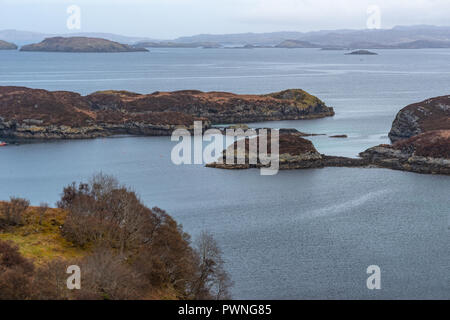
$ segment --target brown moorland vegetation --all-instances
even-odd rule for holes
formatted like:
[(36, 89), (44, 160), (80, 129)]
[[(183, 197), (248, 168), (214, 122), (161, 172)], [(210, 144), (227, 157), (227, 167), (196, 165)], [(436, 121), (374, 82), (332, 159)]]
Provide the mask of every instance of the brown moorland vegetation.
[(302, 119), (324, 117), (334, 115), (333, 108), (327, 107), (322, 101), (300, 89), (294, 89), (266, 95), (240, 95), (223, 92), (204, 92), (192, 90), (169, 92), (157, 92), (150, 94), (141, 94), (124, 91), (103, 91), (84, 96), (74, 92), (60, 91), (51, 92), (46, 90), (21, 87), (0, 87), (0, 137), (23, 138), (86, 138), (119, 134), (154, 135), (170, 135), (175, 128), (182, 127), (192, 129), (194, 120), (202, 120), (205, 126), (223, 123), (236, 123), (275, 120)]
[[(195, 243), (191, 243), (189, 235), (164, 211), (158, 208), (147, 208), (133, 191), (121, 185), (112, 177), (98, 173), (88, 183), (72, 184), (65, 188), (57, 208), (49, 208), (45, 203), (39, 207), (29, 207), (29, 201), (12, 197), (10, 201), (0, 203), (0, 299), (222, 299), (229, 298), (230, 279), (224, 269), (220, 248), (209, 233), (202, 233)], [(78, 265), (81, 270), (81, 289), (69, 290), (66, 285), (67, 276), (66, 270), (69, 265)]]
[(389, 136), (393, 142), (403, 139), (407, 139), (413, 136), (424, 132), (436, 130), (450, 130), (450, 96), (441, 96), (432, 98), (416, 103), (411, 104), (405, 107), (398, 112), (392, 126)]

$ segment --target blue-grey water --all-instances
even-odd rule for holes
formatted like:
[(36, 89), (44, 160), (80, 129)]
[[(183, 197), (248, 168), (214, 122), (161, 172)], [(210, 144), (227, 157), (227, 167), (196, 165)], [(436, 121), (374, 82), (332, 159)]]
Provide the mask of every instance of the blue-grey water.
[[(333, 168), (281, 172), (274, 176), (261, 176), (257, 170), (226, 171), (195, 165), (176, 166), (169, 160), (173, 144), (168, 137), (117, 137), (103, 139), (36, 143), (0, 148), (0, 200), (15, 195), (29, 198), (35, 205), (43, 201), (54, 203), (58, 198), (63, 186), (75, 180), (87, 179), (92, 173), (100, 171), (113, 174), (136, 190), (147, 205), (165, 208), (194, 237), (206, 229), (213, 233), (223, 250), (227, 269), (235, 282), (232, 292), (234, 298), (249, 299), (360, 298), (364, 299), (399, 298), (450, 298), (450, 258), (449, 254), (450, 226), (450, 177), (418, 174), (381, 169)], [(48, 89), (77, 91), (83, 94), (106, 89), (122, 89), (140, 92), (186, 89), (219, 90), (241, 93), (265, 93), (291, 88), (302, 88), (319, 97), (336, 110), (336, 117), (313, 120), (257, 123), (251, 126), (294, 127), (305, 132), (348, 135), (349, 139), (332, 139), (327, 136), (311, 137), (320, 152), (335, 155), (355, 156), (367, 147), (388, 142), (387, 135), (396, 112), (407, 104), (435, 96), (449, 94), (450, 74), (450, 50), (378, 50), (379, 56), (345, 56), (342, 51), (271, 49), (154, 49), (150, 53), (96, 54), (0, 52), (0, 85), (14, 85)], [(370, 264), (381, 267), (381, 290), (368, 290), (366, 269)]]

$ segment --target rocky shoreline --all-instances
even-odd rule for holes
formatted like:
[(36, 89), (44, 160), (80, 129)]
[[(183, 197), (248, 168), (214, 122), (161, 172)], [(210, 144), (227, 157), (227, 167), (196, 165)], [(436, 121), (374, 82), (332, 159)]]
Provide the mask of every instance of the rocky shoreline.
[(409, 139), (399, 141), (391, 145), (381, 145), (370, 148), (359, 154), (362, 158), (377, 166), (391, 169), (409, 171), (418, 173), (437, 174), (450, 174), (450, 130), (438, 130), (436, 131), (430, 131), (413, 137)]
[[(283, 170), (331, 167), (375, 167), (429, 174), (450, 174), (450, 96), (446, 96), (429, 99), (403, 108), (397, 115), (394, 121), (389, 135), (394, 144), (388, 145), (381, 145), (370, 148), (360, 153), (358, 158), (351, 158), (331, 156), (320, 154), (309, 140), (302, 138), (306, 134), (292, 130), (279, 131), (279, 169)], [(242, 169), (268, 167), (258, 160), (256, 164), (250, 164), (248, 149), (250, 139), (246, 138), (246, 150), (245, 157), (238, 165), (237, 142), (228, 148), (228, 154), (234, 153), (234, 164), (226, 164), (226, 150), (224, 150), (223, 156), (216, 162), (208, 164), (207, 167), (226, 169)], [(337, 137), (344, 137), (344, 135), (338, 135)]]
[(334, 115), (334, 110), (317, 98), (298, 88), (265, 95), (240, 95), (223, 92), (204, 92), (192, 90), (169, 92), (155, 92), (151, 94), (141, 94), (125, 91), (103, 91), (84, 96), (77, 93), (62, 91), (51, 92), (46, 90), (21, 87), (0, 87), (0, 138), (21, 139), (77, 139), (102, 137), (120, 134), (155, 136), (170, 135), (175, 129), (182, 128), (193, 130), (194, 120), (202, 121), (205, 129), (214, 124), (252, 122), (276, 120), (293, 120), (325, 117)]
[[(194, 128), (194, 121), (201, 121), (203, 130), (210, 129), (213, 125), (234, 124), (231, 128), (247, 130), (248, 126), (243, 123), (277, 120), (287, 120), (310, 119), (335, 115), (333, 108), (327, 106), (319, 99), (297, 88), (264, 95), (241, 95), (223, 92), (204, 92), (193, 90), (169, 92), (155, 92), (151, 94), (141, 94), (125, 91), (108, 91), (96, 92), (86, 96), (71, 92), (61, 91), (50, 92), (45, 90), (20, 87), (0, 87), (0, 138), (14, 140), (79, 139), (124, 135), (169, 136), (175, 130), (181, 128), (192, 132)], [(360, 153), (360, 158), (348, 158), (320, 154), (309, 140), (302, 138), (316, 134), (298, 132), (294, 129), (280, 129), (280, 169), (294, 169), (319, 168), (331, 166), (348, 167), (378, 167), (422, 173), (443, 174), (450, 174), (450, 96), (442, 96), (412, 104), (400, 110), (392, 124), (392, 128), (389, 134), (392, 144), (375, 146)], [(230, 165), (219, 162), (207, 164), (208, 167), (232, 169), (261, 168), (262, 163), (253, 164), (247, 163)], [(345, 139), (346, 135), (335, 135), (330, 137)], [(226, 135), (226, 127), (216, 127)]]
[(400, 110), (396, 116), (389, 133), (389, 137), (393, 143), (403, 139), (407, 139), (424, 132), (434, 130), (441, 130), (450, 129), (450, 96), (442, 96), (438, 97), (432, 98), (417, 103), (411, 104)]
[[(279, 131), (279, 170), (305, 169), (329, 167), (362, 167), (370, 165), (370, 161), (360, 158), (351, 158), (325, 155), (318, 152), (311, 141), (304, 138), (305, 134), (300, 132), (295, 132), (291, 129), (288, 131)], [(245, 156), (241, 158), (237, 151), (238, 145), (237, 141), (225, 150), (221, 158), (217, 161), (206, 165), (206, 167), (224, 169), (244, 169), (269, 167), (269, 165), (263, 164), (257, 155), (250, 154), (249, 150), (249, 146), (252, 141), (259, 145), (259, 136), (252, 138), (245, 138)], [(233, 155), (233, 163), (228, 163), (226, 157), (227, 153)], [(270, 138), (268, 138), (268, 148), (267, 152), (269, 156), (271, 155)], [(256, 159), (256, 163), (252, 163), (250, 159), (253, 155)]]

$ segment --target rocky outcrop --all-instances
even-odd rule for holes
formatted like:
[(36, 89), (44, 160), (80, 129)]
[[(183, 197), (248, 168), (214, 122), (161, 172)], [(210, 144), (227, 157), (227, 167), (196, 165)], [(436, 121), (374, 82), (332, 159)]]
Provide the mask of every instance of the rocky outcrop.
[(360, 153), (360, 156), (373, 164), (378, 166), (392, 169), (409, 171), (421, 173), (450, 174), (450, 96), (442, 96), (409, 105), (399, 111), (393, 123), (389, 136), (393, 144), (391, 145), (379, 145)]
[(1, 40), (0, 41), (0, 50), (17, 50), (18, 47), (15, 44)]
[[(342, 157), (329, 156), (321, 154), (316, 150), (312, 142), (306, 139), (302, 138), (302, 132), (280, 133), (279, 136), (279, 170), (285, 170), (300, 169), (321, 168), (329, 166), (338, 167), (355, 167), (366, 166), (370, 163), (364, 159), (357, 159)], [(250, 144), (252, 141), (259, 145), (259, 136), (252, 138), (245, 138), (245, 152), (242, 159), (238, 152), (238, 142), (234, 143), (225, 150), (220, 160), (206, 165), (207, 167), (225, 169), (243, 169), (267, 167), (268, 165), (263, 164), (258, 155), (250, 153)], [(271, 156), (270, 136), (267, 139), (267, 154)], [(230, 163), (226, 158), (227, 153), (233, 155), (233, 163)], [(252, 163), (251, 158), (256, 159), (256, 163)]]
[(361, 153), (360, 156), (375, 165), (392, 169), (410, 171), (420, 173), (450, 174), (450, 130), (438, 130), (434, 131), (430, 131), (417, 135), (405, 140), (401, 140), (391, 145), (380, 145), (369, 149)]
[(358, 50), (348, 53), (345, 54), (347, 55), (377, 55), (377, 53), (366, 50)]
[(450, 96), (443, 96), (439, 97), (433, 98), (420, 102), (409, 105), (399, 111), (392, 125), (389, 136), (393, 143), (402, 139), (407, 139), (415, 135), (432, 130), (441, 130), (450, 129)]
[(72, 92), (60, 91), (52, 92), (44, 90), (21, 87), (0, 87), (0, 137), (19, 138), (36, 138), (40, 139), (53, 138), (88, 138), (118, 134), (153, 135), (170, 135), (175, 128), (186, 128), (192, 131), (194, 120), (202, 120), (205, 129), (214, 123), (234, 123), (258, 121), (293, 119), (305, 119), (334, 115), (333, 109), (328, 107), (317, 98), (301, 90), (288, 90), (267, 95), (237, 95), (232, 93), (191, 91), (161, 92), (146, 95), (123, 91), (103, 91), (84, 96)]
[(340, 134), (342, 135), (333, 135), (329, 137), (331, 138), (347, 138), (349, 137), (345, 134)]
[(125, 52), (148, 51), (147, 49), (143, 48), (135, 47), (100, 38), (78, 37), (53, 37), (51, 38), (47, 38), (40, 43), (27, 45), (21, 47), (20, 51), (33, 51), (56, 52)]

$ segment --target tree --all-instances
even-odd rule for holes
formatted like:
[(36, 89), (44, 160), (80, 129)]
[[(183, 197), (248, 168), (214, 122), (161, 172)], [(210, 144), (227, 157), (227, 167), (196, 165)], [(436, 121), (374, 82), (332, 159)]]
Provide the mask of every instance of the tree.
[(145, 278), (140, 274), (131, 268), (122, 255), (116, 253), (108, 248), (97, 248), (93, 253), (81, 261), (79, 265), (82, 273), (81, 289), (74, 291), (75, 298), (84, 300), (88, 299), (118, 300), (142, 299), (148, 289), (149, 285)]
[[(96, 286), (100, 283), (101, 292), (106, 290), (105, 277), (110, 281), (115, 282), (109, 275), (123, 276), (123, 270), (127, 270), (133, 278), (126, 280), (130, 283), (139, 278), (147, 287), (147, 292), (164, 288), (182, 299), (224, 299), (229, 297), (229, 289), (231, 282), (223, 267), (221, 252), (212, 236), (205, 232), (198, 241), (197, 251), (192, 248), (189, 235), (184, 232), (181, 226), (164, 211), (156, 207), (151, 209), (144, 205), (134, 191), (120, 185), (115, 178), (98, 173), (88, 183), (72, 184), (65, 188), (58, 206), (68, 211), (62, 230), (62, 235), (68, 240), (82, 247), (92, 247), (110, 252), (109, 256), (104, 253), (86, 262), (91, 275), (89, 282), (93, 287), (89, 290), (81, 290), (85, 298), (98, 298)], [(137, 295), (141, 290), (137, 287), (118, 294), (114, 286), (108, 288), (107, 299)], [(102, 266), (107, 257), (113, 269), (104, 269), (103, 274), (96, 273), (91, 266), (95, 264)], [(114, 252), (114, 260), (110, 253)], [(97, 270), (103, 270), (101, 266)]]
[(5, 203), (3, 206), (3, 223), (7, 225), (19, 225), (23, 223), (23, 215), (28, 208), (30, 204), (28, 200), (21, 198), (15, 197), (11, 197), (9, 202)]
[(199, 259), (199, 274), (194, 289), (196, 299), (206, 299), (211, 298), (217, 300), (230, 299), (229, 287), (233, 286), (229, 276), (224, 269), (224, 262), (222, 258), (222, 253), (214, 237), (210, 233), (203, 231), (197, 239), (196, 242), (196, 248)]

